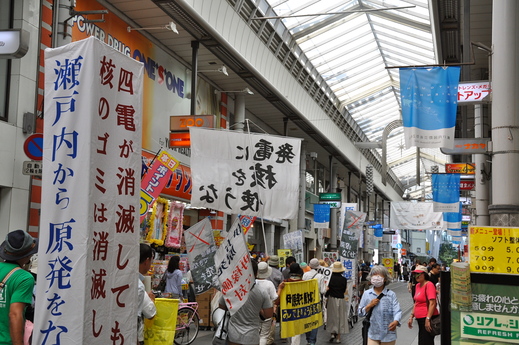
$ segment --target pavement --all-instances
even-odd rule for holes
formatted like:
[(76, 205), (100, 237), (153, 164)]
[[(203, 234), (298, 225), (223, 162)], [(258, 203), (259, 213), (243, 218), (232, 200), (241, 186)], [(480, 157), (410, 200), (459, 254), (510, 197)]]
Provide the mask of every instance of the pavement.
[[(412, 330), (408, 328), (407, 323), (413, 305), (413, 301), (410, 294), (407, 289), (407, 283), (402, 281), (395, 281), (387, 287), (395, 292), (401, 307), (403, 315), (401, 320), (402, 326), (397, 329), (397, 345), (418, 345), (418, 326), (415, 320)], [(353, 329), (350, 329), (350, 333), (341, 335), (342, 344), (351, 345), (362, 345), (362, 336), (361, 332), (362, 326), (362, 318), (359, 318), (358, 322), (354, 325)], [(201, 330), (192, 345), (211, 345), (214, 331), (210, 330)], [(316, 345), (330, 345), (329, 341), (331, 334), (324, 329), (324, 327), (319, 328)], [(288, 343), (283, 343), (279, 337), (279, 325), (276, 334), (275, 345), (291, 345)], [(440, 345), (440, 335), (435, 338), (435, 345)], [(306, 341), (303, 335), (301, 339), (301, 345), (305, 345)]]

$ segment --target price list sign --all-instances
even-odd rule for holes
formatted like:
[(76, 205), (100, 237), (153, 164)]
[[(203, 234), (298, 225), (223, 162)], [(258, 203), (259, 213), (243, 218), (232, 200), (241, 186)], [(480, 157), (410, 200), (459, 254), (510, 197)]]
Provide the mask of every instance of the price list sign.
[(508, 274), (519, 275), (519, 228), (513, 227), (472, 226), (469, 228), (470, 244), (470, 272)]

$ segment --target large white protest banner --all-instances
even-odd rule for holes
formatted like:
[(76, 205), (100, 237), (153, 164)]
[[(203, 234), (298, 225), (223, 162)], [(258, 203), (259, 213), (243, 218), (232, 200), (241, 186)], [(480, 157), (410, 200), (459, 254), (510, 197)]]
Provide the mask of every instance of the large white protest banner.
[(217, 248), (214, 242), (213, 231), (209, 218), (205, 218), (191, 227), (184, 232), (186, 247), (192, 278), (193, 278), (195, 293), (200, 294), (210, 289), (210, 288), (219, 286), (218, 277), (216, 273), (215, 260), (215, 253)]
[(443, 221), (442, 212), (433, 212), (433, 203), (419, 202), (420, 203), (406, 202), (391, 202), (390, 219), (390, 227), (393, 229), (403, 229), (426, 230), (443, 230)]
[(217, 274), (223, 296), (226, 304), (232, 316), (245, 302), (248, 298), (250, 290), (255, 283), (255, 279), (245, 238), (238, 217), (229, 230), (224, 235), (224, 239), (217, 251), (215, 255), (215, 261), (217, 270)]
[(298, 209), (299, 188), (300, 154), (301, 139), (254, 134), (246, 134), (234, 131), (214, 130), (190, 127), (191, 145), (191, 169), (193, 184), (191, 203), (193, 206), (209, 208), (228, 213), (271, 218), (292, 219), (296, 217)]
[(141, 162), (141, 134), (143, 65), (111, 48), (95, 38), (90, 38), (57, 48), (45, 50), (45, 110), (41, 215), (36, 314), (32, 344), (108, 344), (135, 343), (137, 336), (136, 331), (139, 237), (139, 201)]

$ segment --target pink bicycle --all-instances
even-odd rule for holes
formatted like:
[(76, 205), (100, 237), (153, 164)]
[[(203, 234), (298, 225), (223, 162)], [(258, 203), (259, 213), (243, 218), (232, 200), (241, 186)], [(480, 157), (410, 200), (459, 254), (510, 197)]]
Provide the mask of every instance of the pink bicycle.
[(175, 335), (174, 344), (179, 345), (188, 345), (192, 343), (196, 338), (199, 332), (199, 325), (200, 319), (197, 311), (198, 309), (198, 302), (187, 302), (185, 303), (179, 303), (179, 307), (177, 317), (177, 322)]

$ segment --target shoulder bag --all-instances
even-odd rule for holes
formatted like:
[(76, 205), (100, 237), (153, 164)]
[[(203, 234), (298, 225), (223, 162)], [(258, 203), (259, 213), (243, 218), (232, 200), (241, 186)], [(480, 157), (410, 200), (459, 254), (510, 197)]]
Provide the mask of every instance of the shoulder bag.
[[(431, 330), (429, 333), (434, 336), (442, 334), (441, 333), (441, 316), (439, 315), (434, 315), (436, 316), (432, 316), (430, 322), (431, 326)], [(428, 281), (425, 287), (425, 293), (427, 301), (427, 311), (429, 307), (429, 301), (427, 293), (427, 285), (430, 285)]]
[(8, 273), (0, 283), (0, 292), (2, 291), (7, 281), (14, 272), (22, 268), (18, 267), (15, 267)]
[(218, 326), (212, 341), (212, 345), (226, 345), (227, 341), (228, 331), (228, 324), (230, 316), (230, 315), (229, 311), (225, 311), (225, 313), (222, 319), (218, 325)]
[(163, 275), (157, 286), (157, 290), (163, 292), (165, 292), (164, 291), (166, 287), (166, 271)]
[[(362, 331), (363, 345), (367, 345), (368, 341), (368, 333), (370, 325), (370, 319), (374, 308), (371, 308), (366, 315), (363, 321), (362, 322)], [(380, 300), (384, 296), (385, 295), (382, 293), (376, 297)]]

